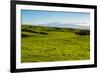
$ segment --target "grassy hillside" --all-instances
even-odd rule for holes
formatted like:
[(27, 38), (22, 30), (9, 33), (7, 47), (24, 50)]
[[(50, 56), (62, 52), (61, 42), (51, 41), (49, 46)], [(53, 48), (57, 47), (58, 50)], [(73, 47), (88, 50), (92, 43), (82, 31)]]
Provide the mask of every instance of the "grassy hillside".
[(72, 60), (70, 61), (75, 60), (85, 60), (90, 59), (90, 41), (89, 30), (84, 30), (68, 28), (58, 28), (48, 27), (38, 26), (26, 25), (22, 25), (22, 30), (21, 28), (22, 34), (21, 33), (22, 37), (22, 44), (21, 48), (22, 46), (21, 53), (21, 60), (23, 63), (30, 62), (40, 62), (57, 61), (65, 61)]

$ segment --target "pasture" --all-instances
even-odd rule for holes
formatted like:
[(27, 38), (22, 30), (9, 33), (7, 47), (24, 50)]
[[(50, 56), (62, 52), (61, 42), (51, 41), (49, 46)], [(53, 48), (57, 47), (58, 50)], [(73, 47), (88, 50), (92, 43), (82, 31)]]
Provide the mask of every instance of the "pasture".
[[(22, 63), (37, 62), (43, 62), (60, 61), (69, 61), (82, 60), (86, 60), (90, 59), (90, 39), (89, 30), (74, 29), (70, 28), (62, 28), (50, 27), (38, 26), (26, 25), (22, 25), (21, 30), (21, 38), (22, 36), (21, 41), (21, 61)], [(81, 30), (81, 33), (84, 32), (86, 33), (82, 34), (80, 34), (80, 33)]]

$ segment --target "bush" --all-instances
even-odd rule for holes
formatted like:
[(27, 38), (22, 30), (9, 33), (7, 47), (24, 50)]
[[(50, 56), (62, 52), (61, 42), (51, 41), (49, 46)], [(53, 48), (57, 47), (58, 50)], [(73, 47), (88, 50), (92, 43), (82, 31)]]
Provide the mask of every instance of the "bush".
[[(39, 31), (34, 30), (27, 28), (23, 28), (21, 31), (34, 33), (47, 35), (49, 33), (42, 31), (41, 32)], [(27, 37), (29, 35), (23, 34), (22, 33), (22, 37)]]
[(38, 32), (28, 28), (23, 28), (22, 31), (27, 32), (38, 33)]
[(39, 34), (43, 34), (48, 35), (48, 33), (44, 32), (38, 32)]
[(21, 37), (29, 37), (30, 35), (23, 33), (22, 32)]
[(76, 32), (75, 33), (75, 34), (82, 35), (89, 35), (90, 33), (90, 31), (88, 30), (80, 30)]

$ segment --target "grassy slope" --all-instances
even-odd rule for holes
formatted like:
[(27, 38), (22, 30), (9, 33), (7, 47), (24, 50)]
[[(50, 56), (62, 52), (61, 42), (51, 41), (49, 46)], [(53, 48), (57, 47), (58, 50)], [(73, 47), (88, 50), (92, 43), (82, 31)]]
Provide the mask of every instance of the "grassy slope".
[(72, 60), (84, 60), (89, 59), (90, 52), (88, 51), (90, 51), (89, 47), (90, 49), (89, 42), (90, 41), (89, 37), (90, 39), (89, 35), (82, 36), (78, 35), (77, 35), (74, 33), (67, 31), (48, 31), (47, 33), (49, 34), (47, 35), (40, 34), (28, 32), (21, 32), (32, 36), (28, 37), (22, 37), (22, 55), (21, 53), (22, 57), (22, 62), (36, 62), (57, 61)]

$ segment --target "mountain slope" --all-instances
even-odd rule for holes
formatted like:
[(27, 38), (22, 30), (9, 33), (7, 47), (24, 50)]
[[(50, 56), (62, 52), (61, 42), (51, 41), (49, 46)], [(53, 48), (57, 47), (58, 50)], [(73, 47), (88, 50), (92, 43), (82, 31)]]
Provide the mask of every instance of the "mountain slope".
[(38, 24), (41, 26), (53, 27), (66, 28), (74, 28), (85, 29), (89, 30), (91, 28), (89, 26), (85, 26), (76, 24), (70, 24), (66, 23), (62, 24), (64, 23), (53, 22), (52, 23), (42, 24)]

